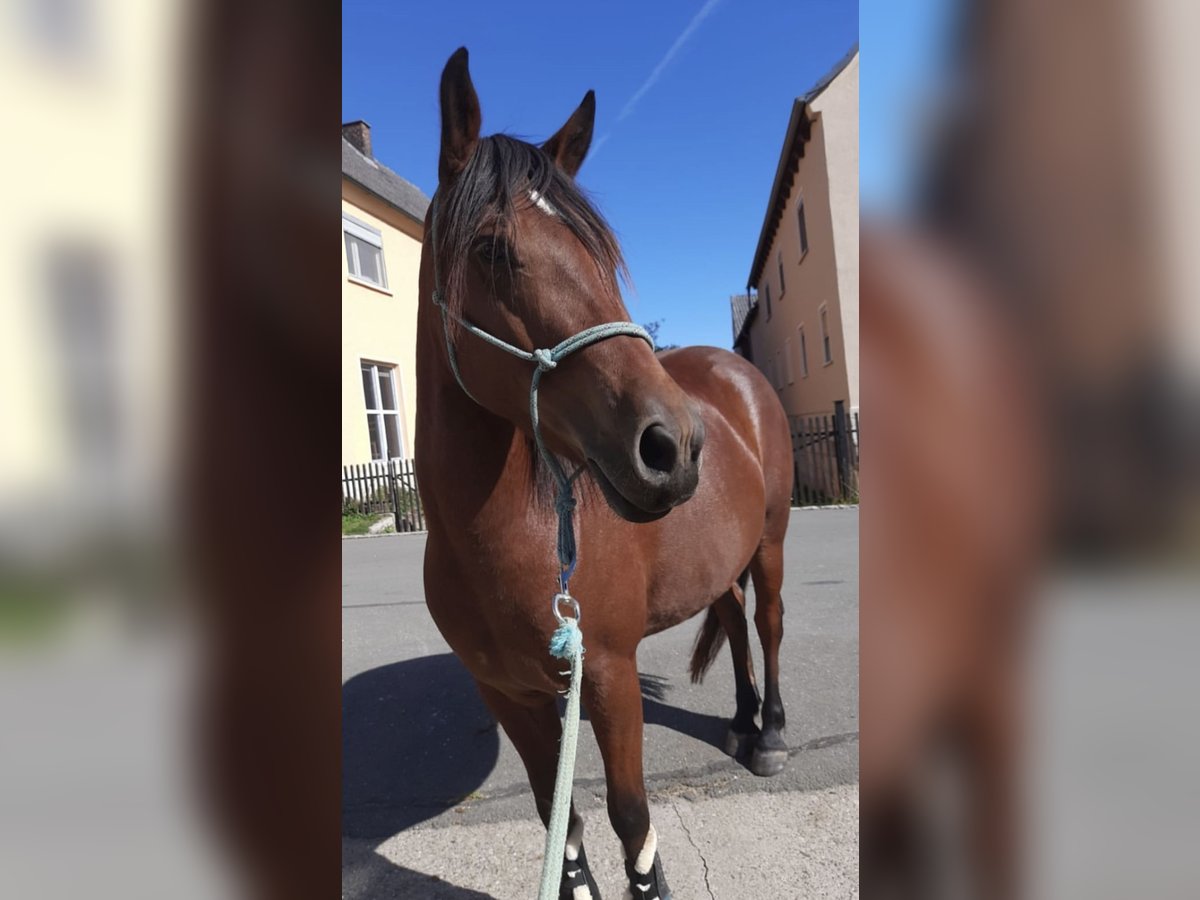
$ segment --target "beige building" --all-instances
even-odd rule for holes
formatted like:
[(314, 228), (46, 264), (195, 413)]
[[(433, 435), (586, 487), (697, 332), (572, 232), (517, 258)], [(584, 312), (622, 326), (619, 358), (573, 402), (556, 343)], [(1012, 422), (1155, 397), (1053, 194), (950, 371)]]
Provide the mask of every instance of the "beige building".
[(735, 349), (762, 370), (775, 387), (790, 418), (856, 412), (859, 404), (858, 363), (858, 165), (859, 55), (857, 45), (811, 90), (794, 101), (747, 284), (747, 294), (731, 298)]
[(415, 357), (419, 268), (426, 210), (430, 201), (419, 189), (377, 161), (372, 154), (369, 124), (359, 121), (343, 125), (342, 158), (342, 464), (352, 465), (412, 456), (415, 426)]

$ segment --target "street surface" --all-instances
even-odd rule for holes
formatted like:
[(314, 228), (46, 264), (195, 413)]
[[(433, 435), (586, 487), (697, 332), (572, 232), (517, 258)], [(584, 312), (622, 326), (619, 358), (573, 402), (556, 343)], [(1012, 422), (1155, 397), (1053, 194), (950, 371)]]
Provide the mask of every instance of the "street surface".
[[(645, 707), (645, 766), (652, 816), (674, 898), (858, 896), (858, 620), (857, 613), (858, 509), (793, 510), (785, 551), (785, 634), (781, 654), (781, 690), (787, 714), (791, 757), (782, 775), (759, 779), (720, 750), (735, 703), (732, 670), (726, 648), (700, 686), (690, 685), (686, 669), (700, 617), (644, 641), (639, 656)], [(447, 647), (425, 609), (422, 590), (423, 534), (343, 540), (343, 898), (526, 899), (536, 892), (543, 836), (520, 759), (478, 698), (473, 683)], [(574, 797), (586, 819), (588, 856), (604, 896), (618, 897), (623, 883), (620, 851), (605, 814), (603, 767), (587, 720), (581, 725)], [(761, 650), (751, 627), (757, 673), (762, 673)]]

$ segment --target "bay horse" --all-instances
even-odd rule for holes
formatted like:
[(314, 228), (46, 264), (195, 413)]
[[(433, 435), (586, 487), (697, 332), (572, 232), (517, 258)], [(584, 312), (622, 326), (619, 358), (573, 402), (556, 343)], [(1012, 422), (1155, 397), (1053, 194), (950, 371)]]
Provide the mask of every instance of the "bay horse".
[[(565, 684), (562, 663), (546, 651), (556, 622), (550, 611), (559, 576), (555, 555), (556, 515), (545, 467), (534, 445), (529, 400), (533, 367), (463, 329), (458, 317), (518, 348), (549, 347), (598, 323), (630, 322), (617, 282), (626, 271), (614, 233), (573, 181), (591, 144), (596, 102), (591, 90), (560, 130), (539, 147), (503, 134), (480, 137), (481, 111), (463, 47), (451, 56), (441, 76), (439, 185), (427, 217), (420, 271), (417, 353), (416, 471), (429, 526), (423, 579), (429, 612), (523, 760), (542, 822), (549, 819), (561, 726), (555, 699)], [(787, 419), (772, 387), (749, 362), (725, 350), (695, 347), (656, 354), (642, 340), (620, 335), (588, 347), (562, 361), (540, 385), (540, 427), (545, 444), (568, 469), (583, 467), (577, 516), (580, 561), (571, 586), (581, 604), (586, 655), (581, 694), (604, 762), (609, 819), (624, 849), (628, 897), (668, 900), (669, 895), (649, 811), (643, 773), (643, 714), (636, 653), (641, 639), (708, 610), (690, 662), (693, 679), (701, 678), (727, 635), (734, 662), (737, 703), (726, 750), (750, 750), (752, 772), (778, 774), (787, 757), (779, 682), (784, 538), (791, 504), (792, 460)], [(583, 822), (572, 804), (560, 896), (574, 900), (600, 896), (583, 853)], [(757, 596), (754, 619), (764, 650), (765, 684), (761, 705), (750, 657), (744, 592), (751, 575)], [(454, 315), (443, 320), (434, 302), (435, 289)]]

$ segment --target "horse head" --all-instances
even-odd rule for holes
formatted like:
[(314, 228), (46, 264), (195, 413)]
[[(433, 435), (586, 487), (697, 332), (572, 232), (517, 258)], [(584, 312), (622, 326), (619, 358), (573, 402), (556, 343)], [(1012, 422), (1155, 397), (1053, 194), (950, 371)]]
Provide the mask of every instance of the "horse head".
[[(549, 348), (600, 323), (630, 322), (618, 285), (626, 270), (614, 233), (574, 181), (594, 134), (595, 100), (591, 90), (557, 133), (539, 147), (503, 134), (480, 137), (481, 112), (463, 48), (450, 58), (441, 77), (440, 96), (442, 123), (438, 186), (429, 252), (436, 253), (436, 287), (447, 308), (447, 366), (454, 366), (462, 387), (486, 410), (531, 434), (530, 389), (536, 366), (461, 327), (463, 321), (515, 348)], [(668, 374), (647, 342), (625, 333), (588, 346), (556, 362), (537, 352), (545, 377), (539, 384), (540, 431), (546, 447), (558, 457), (590, 469), (611, 508), (625, 520), (640, 522), (655, 520), (696, 493), (705, 430), (697, 406)]]

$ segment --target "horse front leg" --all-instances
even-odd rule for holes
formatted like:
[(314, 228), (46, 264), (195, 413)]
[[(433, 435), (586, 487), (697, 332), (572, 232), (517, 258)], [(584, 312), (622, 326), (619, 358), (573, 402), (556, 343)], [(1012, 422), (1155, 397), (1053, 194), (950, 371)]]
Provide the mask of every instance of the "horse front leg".
[[(524, 763), (533, 793), (538, 814), (545, 826), (549, 825), (561, 732), (561, 723), (554, 697), (548, 697), (542, 702), (517, 702), (499, 690), (477, 681), (481, 695), (511, 741)], [(600, 895), (589, 867), (583, 847), (584, 823), (572, 800), (559, 894), (560, 900), (600, 900)]]
[(583, 685), (583, 698), (604, 763), (607, 788), (607, 805), (610, 821), (623, 847), (628, 885), (623, 897), (637, 900), (672, 900), (657, 850), (657, 836), (650, 819), (643, 772), (643, 707), (635, 657), (613, 658), (594, 653), (587, 660)]

